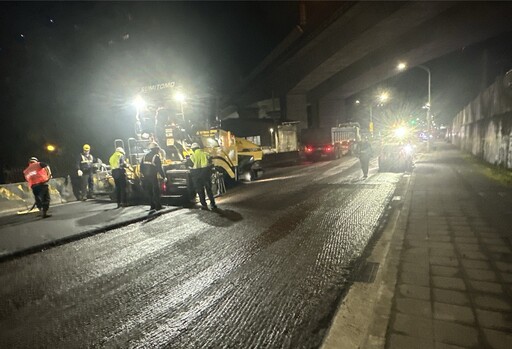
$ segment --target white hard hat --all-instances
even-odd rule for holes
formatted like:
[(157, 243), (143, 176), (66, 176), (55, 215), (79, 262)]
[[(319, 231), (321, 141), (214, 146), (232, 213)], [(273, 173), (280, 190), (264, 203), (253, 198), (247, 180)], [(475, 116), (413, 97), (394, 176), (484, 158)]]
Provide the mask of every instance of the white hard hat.
[(158, 144), (155, 142), (151, 142), (148, 147), (150, 149), (152, 149), (159, 148)]
[(35, 157), (31, 157), (29, 160), (29, 162), (38, 162), (39, 160)]
[(125, 152), (124, 149), (122, 147), (118, 147), (117, 146), (116, 151), (122, 153), (124, 156)]
[(199, 144), (195, 142), (193, 143), (192, 143), (191, 147), (192, 149), (199, 148), (200, 148)]

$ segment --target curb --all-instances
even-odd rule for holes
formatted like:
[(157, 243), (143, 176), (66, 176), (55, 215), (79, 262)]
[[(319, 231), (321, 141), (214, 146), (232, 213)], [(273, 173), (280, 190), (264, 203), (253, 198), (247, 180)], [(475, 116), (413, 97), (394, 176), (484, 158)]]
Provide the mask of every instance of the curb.
[(10, 253), (7, 253), (0, 256), (0, 263), (13, 260), (19, 258), (35, 253), (42, 252), (49, 249), (63, 245), (70, 242), (81, 240), (81, 239), (119, 228), (135, 223), (146, 220), (154, 219), (164, 214), (176, 211), (181, 209), (181, 207), (171, 207), (173, 208), (163, 209), (152, 214), (149, 214), (145, 216), (136, 217), (131, 219), (116, 223), (106, 225), (99, 228), (91, 229), (62, 238), (50, 241)]

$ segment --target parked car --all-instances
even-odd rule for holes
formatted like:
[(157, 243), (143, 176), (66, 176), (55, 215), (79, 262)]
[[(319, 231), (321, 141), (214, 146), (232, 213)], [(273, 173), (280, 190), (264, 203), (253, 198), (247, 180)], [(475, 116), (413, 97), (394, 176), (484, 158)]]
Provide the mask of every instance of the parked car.
[(403, 172), (408, 171), (412, 171), (414, 165), (413, 163), (414, 147), (410, 144), (406, 144), (394, 143), (392, 144), (383, 144), (380, 151), (378, 159), (379, 172), (390, 172), (399, 171)]

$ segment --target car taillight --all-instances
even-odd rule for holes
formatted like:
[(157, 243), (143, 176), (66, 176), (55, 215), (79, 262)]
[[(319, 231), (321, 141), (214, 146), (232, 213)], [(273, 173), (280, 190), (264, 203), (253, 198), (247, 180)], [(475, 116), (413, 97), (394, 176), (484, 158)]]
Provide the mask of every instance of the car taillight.
[(305, 150), (307, 153), (311, 153), (313, 151), (313, 147), (311, 146), (306, 146)]
[(334, 148), (330, 145), (326, 145), (328, 146), (324, 146), (326, 147), (324, 148), (326, 152), (331, 152), (333, 149)]
[(167, 186), (165, 181), (164, 180), (161, 184), (161, 192), (164, 192), (165, 193), (167, 189)]

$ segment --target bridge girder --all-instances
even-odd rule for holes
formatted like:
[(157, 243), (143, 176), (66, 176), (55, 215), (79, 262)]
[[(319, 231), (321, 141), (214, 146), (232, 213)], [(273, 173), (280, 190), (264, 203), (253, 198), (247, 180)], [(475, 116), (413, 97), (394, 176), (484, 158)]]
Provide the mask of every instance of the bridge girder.
[(340, 100), (365, 89), (398, 73), (394, 68), (399, 60), (405, 60), (412, 66), (440, 57), (458, 48), (476, 43), (512, 29), (512, 23), (508, 18), (512, 10), (512, 2), (495, 3), (475, 2), (360, 2), (341, 8), (336, 18), (324, 29), (313, 37), (297, 39), (300, 45), (278, 57), (257, 75), (253, 76), (237, 94), (232, 95), (229, 104), (245, 106), (272, 96), (305, 95), (307, 104), (317, 103), (323, 99)]

